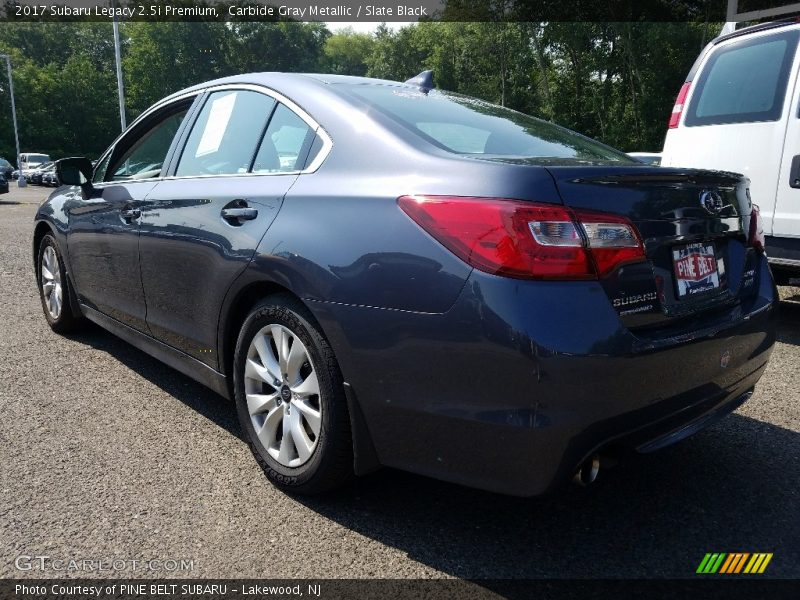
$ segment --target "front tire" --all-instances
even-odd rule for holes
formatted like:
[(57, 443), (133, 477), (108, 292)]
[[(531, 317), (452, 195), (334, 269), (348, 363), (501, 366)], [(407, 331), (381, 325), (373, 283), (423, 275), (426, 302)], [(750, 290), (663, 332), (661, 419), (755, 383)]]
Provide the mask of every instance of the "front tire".
[(242, 429), (255, 458), (273, 484), (289, 493), (314, 494), (328, 491), (345, 483), (353, 477), (353, 457), (350, 425), (342, 378), (332, 350), (308, 311), (298, 302), (289, 296), (273, 296), (257, 304), (246, 319), (238, 337), (234, 359), (234, 383), (237, 411)]
[(61, 252), (53, 235), (49, 233), (42, 238), (39, 248), (37, 262), (37, 280), (40, 296), (45, 317), (52, 330), (60, 334), (70, 333), (80, 329), (82, 319), (74, 315), (79, 314), (74, 305), (74, 298), (64, 264)]

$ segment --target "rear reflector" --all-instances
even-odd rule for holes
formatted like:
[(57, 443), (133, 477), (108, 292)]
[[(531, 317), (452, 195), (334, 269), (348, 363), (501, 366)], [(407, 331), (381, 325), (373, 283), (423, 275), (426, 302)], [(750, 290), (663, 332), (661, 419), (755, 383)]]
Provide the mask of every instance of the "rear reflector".
[(614, 215), (576, 211), (557, 205), (492, 198), (434, 196), (403, 196), (398, 199), (399, 206), (419, 225), (443, 245), (473, 267), (493, 274), (523, 279), (592, 279), (608, 274), (623, 263), (645, 260), (644, 248), (634, 227), (628, 220)]
[(679, 124), (682, 113), (684, 109), (686, 99), (690, 88), (691, 82), (685, 82), (680, 89), (671, 113), (668, 125), (669, 129), (677, 128)]

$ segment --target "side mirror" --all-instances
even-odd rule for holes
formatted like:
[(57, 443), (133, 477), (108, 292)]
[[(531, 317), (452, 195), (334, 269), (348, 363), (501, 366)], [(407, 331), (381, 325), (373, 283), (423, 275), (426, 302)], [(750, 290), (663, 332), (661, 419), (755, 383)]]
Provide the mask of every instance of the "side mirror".
[(87, 191), (92, 189), (92, 184), (93, 168), (91, 163), (87, 158), (81, 157), (72, 157), (56, 161), (56, 172), (61, 183), (65, 185), (80, 186)]

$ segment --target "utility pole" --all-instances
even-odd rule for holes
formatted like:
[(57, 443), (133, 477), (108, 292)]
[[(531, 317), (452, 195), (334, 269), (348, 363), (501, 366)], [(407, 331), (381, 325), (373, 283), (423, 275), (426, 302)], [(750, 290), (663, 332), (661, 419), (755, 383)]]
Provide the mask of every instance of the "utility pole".
[[(16, 161), (17, 169), (20, 170), (20, 151), (18, 131), (13, 84), (11, 61), (9, 55), (2, 54), (1, 56), (6, 59), (7, 73), (9, 84), (9, 90), (11, 98), (12, 117), (13, 123), (16, 152)], [(18, 187), (26, 187), (26, 182), (20, 171), (18, 178)]]
[(112, 0), (112, 5), (114, 9), (113, 24), (113, 31), (115, 54), (116, 69), (120, 116), (121, 130), (125, 132), (126, 126), (125, 106), (124, 93), (124, 89), (122, 75), (120, 46), (118, 20), (116, 8), (116, 0)]

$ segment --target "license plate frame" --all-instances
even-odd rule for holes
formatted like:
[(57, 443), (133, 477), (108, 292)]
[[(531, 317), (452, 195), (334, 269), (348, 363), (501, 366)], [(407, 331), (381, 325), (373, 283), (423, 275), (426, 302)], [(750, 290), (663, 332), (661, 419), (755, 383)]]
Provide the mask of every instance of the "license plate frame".
[(721, 285), (721, 277), (722, 273), (716, 253), (716, 248), (714, 242), (697, 242), (673, 247), (672, 254), (673, 270), (677, 299), (682, 300), (718, 290)]

